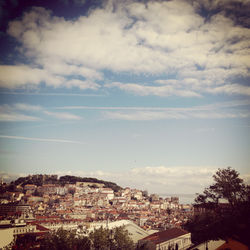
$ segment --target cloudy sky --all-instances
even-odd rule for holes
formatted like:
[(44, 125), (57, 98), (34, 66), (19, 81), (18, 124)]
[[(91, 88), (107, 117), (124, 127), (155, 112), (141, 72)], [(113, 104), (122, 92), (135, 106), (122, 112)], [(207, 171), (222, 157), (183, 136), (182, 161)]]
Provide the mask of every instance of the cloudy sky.
[(249, 179), (250, 145), (250, 16), (250, 0), (192, 0), (188, 1), (176, 0), (171, 1), (67, 0), (48, 1), (42, 0), (7, 0), (0, 3), (0, 172), (5, 178), (22, 174), (45, 173), (72, 174), (95, 177), (116, 182), (120, 185), (146, 189), (150, 192), (167, 193), (194, 193), (199, 192), (212, 181), (211, 177), (216, 169), (231, 166), (241, 173), (242, 178)]

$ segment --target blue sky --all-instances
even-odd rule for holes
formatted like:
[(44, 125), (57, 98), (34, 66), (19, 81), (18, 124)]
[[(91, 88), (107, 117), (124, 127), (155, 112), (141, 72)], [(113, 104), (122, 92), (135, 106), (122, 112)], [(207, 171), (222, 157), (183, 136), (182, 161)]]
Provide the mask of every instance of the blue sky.
[(40, 173), (51, 173), (90, 176), (117, 182), (121, 186), (135, 187), (158, 193), (197, 193), (211, 183), (213, 173), (219, 168), (230, 166), (238, 170), (247, 183), (250, 178), (249, 166), (250, 158), (250, 109), (250, 62), (249, 57), (250, 35), (249, 2), (244, 0), (226, 1), (148, 1), (52, 1), (17, 1), (2, 1), (0, 11), (1, 29), (0, 44), (0, 173), (6, 180), (20, 175)]

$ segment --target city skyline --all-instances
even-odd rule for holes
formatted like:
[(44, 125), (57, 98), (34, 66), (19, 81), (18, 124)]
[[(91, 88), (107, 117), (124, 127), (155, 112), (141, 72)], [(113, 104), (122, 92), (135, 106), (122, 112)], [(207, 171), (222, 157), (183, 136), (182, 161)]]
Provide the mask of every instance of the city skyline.
[(230, 166), (238, 171), (248, 184), (250, 180), (249, 164), (250, 160), (250, 108), (250, 66), (249, 57), (250, 35), (249, 16), (250, 4), (245, 0), (231, 1), (150, 1), (82, 1), (78, 0), (70, 1), (27, 1), (17, 0), (10, 3), (3, 1), (0, 14), (1, 21), (0, 52), (0, 174), (6, 179), (29, 174), (66, 174), (93, 177), (115, 182), (122, 187), (128, 186), (133, 188), (146, 189), (151, 193), (190, 194), (200, 192), (211, 183), (213, 175), (217, 169)]

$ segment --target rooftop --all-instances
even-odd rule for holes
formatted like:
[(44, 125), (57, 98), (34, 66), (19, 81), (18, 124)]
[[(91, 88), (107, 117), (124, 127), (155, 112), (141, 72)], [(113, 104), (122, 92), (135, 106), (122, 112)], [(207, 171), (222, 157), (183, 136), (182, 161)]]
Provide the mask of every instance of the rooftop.
[(176, 238), (189, 233), (189, 232), (179, 228), (172, 228), (161, 232), (157, 232), (146, 237), (141, 240), (143, 240), (150, 241), (154, 243), (154, 244), (158, 244), (172, 239)]

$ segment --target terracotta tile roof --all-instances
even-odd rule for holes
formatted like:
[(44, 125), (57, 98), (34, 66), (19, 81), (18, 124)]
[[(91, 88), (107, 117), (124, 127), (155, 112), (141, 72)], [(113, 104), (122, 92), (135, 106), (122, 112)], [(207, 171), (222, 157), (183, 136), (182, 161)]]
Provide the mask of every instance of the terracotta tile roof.
[(229, 240), (218, 248), (217, 249), (217, 250), (232, 249), (244, 250), (248, 250), (248, 247), (242, 243), (232, 239), (227, 239)]
[(36, 229), (40, 231), (49, 231), (49, 229), (39, 224), (36, 224)]
[(150, 241), (154, 243), (154, 244), (158, 244), (164, 242), (178, 237), (189, 233), (189, 232), (179, 228), (172, 228), (164, 231), (155, 233), (148, 236), (142, 239), (144, 241)]

